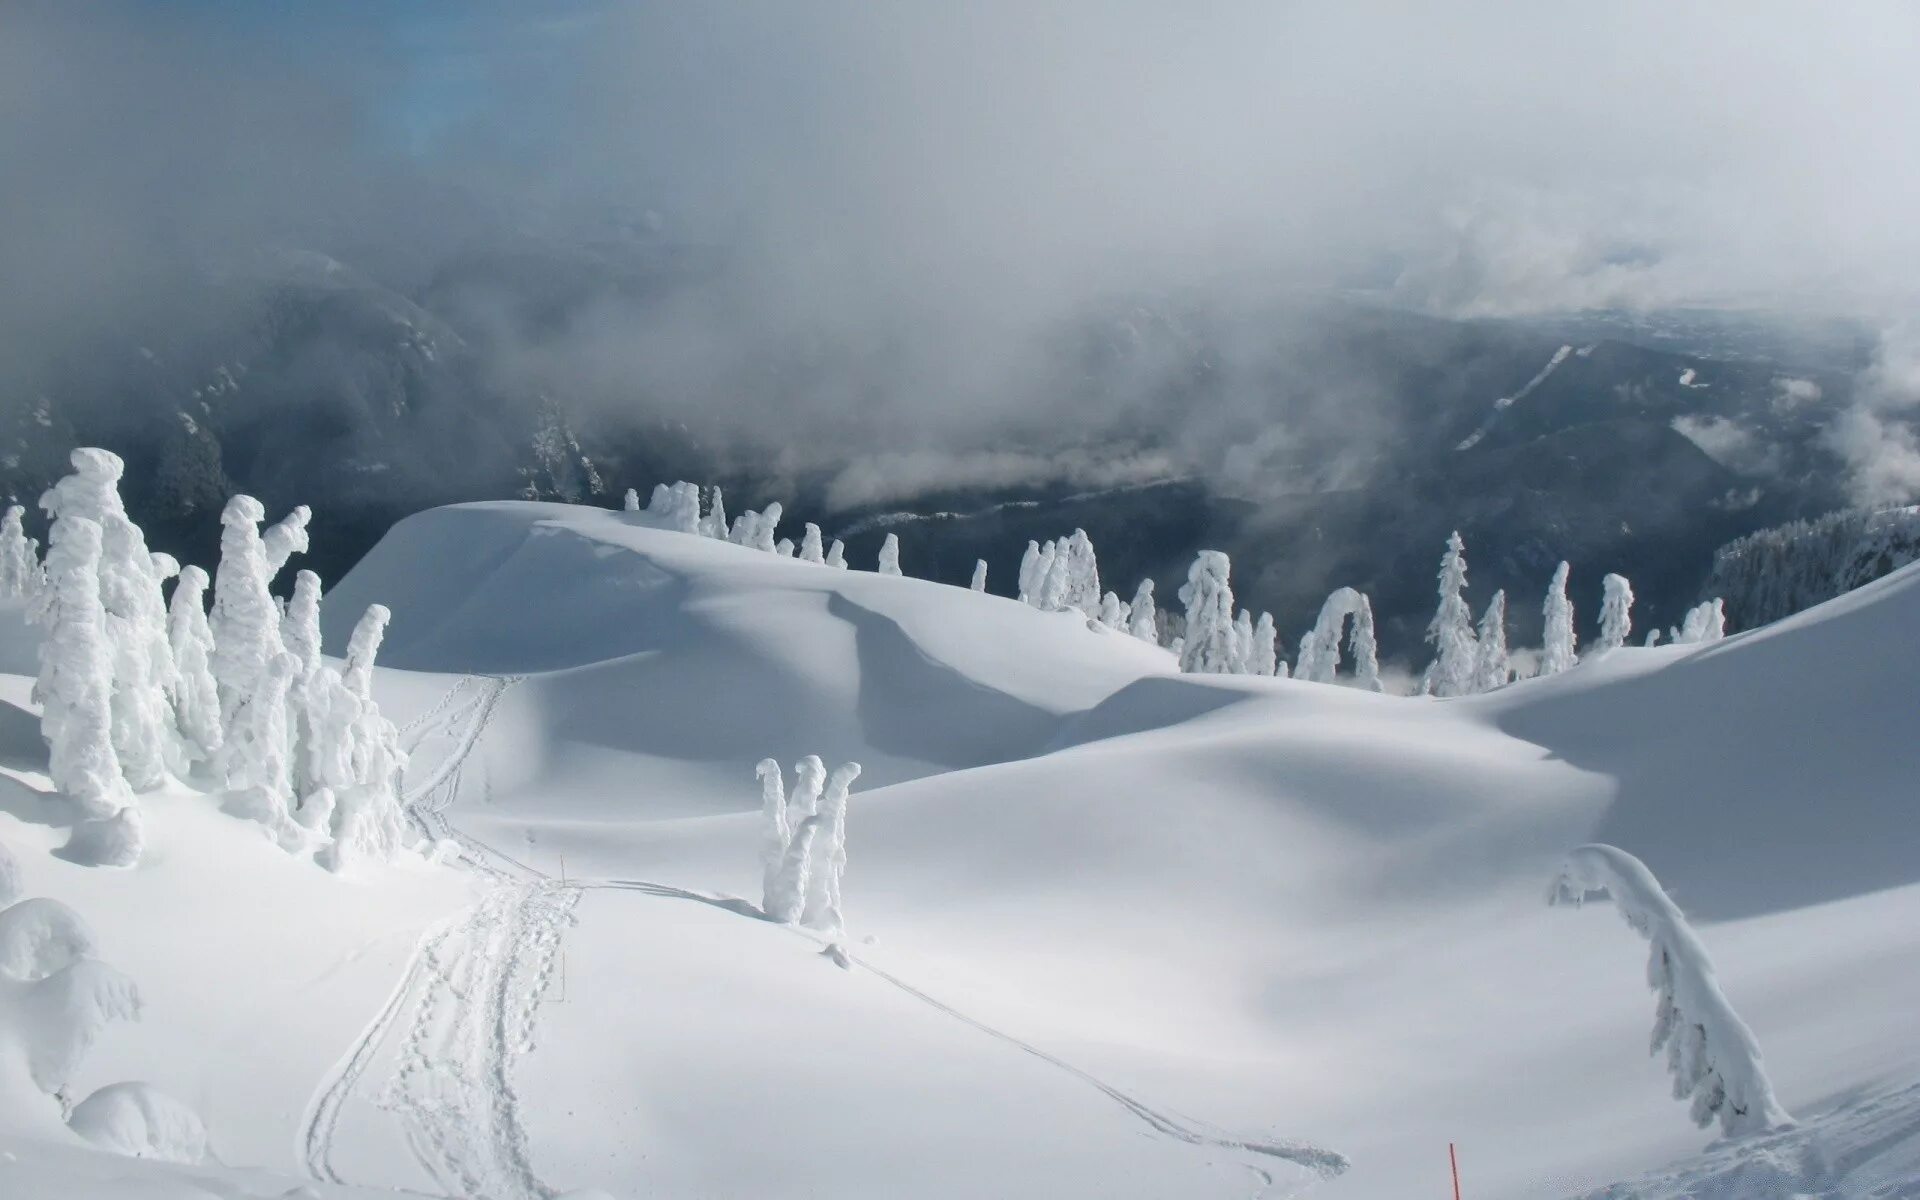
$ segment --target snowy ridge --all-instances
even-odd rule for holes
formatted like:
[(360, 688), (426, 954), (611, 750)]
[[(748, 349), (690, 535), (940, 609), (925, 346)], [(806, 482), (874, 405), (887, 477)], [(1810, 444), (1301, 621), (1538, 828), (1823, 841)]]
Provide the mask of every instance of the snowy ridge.
[[(1528, 396), (1546, 381), (1576, 351), (1572, 345), (1563, 345), (1552, 354), (1547, 362), (1525, 385), (1512, 395), (1495, 398), (1492, 409), (1478, 429), (1455, 446), (1456, 451), (1469, 450), (1483, 440), (1500, 414)], [(1593, 347), (1586, 347), (1579, 352), (1583, 358)]]

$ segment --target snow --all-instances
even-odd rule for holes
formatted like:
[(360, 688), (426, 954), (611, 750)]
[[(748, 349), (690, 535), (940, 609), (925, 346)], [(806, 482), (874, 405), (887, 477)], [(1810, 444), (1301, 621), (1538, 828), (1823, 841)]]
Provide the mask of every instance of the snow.
[[(907, 577), (838, 570), (671, 531), (678, 515), (503, 502), (441, 509), (406, 520), (323, 601), (325, 646), (336, 655), (370, 602), (393, 613), (372, 690), (412, 755), (400, 792), (432, 853), (337, 876), (289, 856), (203, 795), (175, 787), (142, 796), (147, 851), (130, 872), (66, 863), (24, 677), (0, 675), (0, 838), (18, 861), (22, 893), (67, 903), (145, 1000), (141, 1022), (110, 1024), (82, 1063), (73, 1094), (144, 1079), (198, 1112), (220, 1167), (186, 1168), (100, 1156), (0, 1111), (1, 1195), (146, 1197), (397, 1189), (518, 1199), (592, 1188), (613, 1197), (1372, 1197), (1446, 1194), (1449, 1141), (1475, 1200), (1595, 1196), (1766, 1196), (1739, 1181), (1778, 1181), (1831, 1200), (1908, 1195), (1920, 1148), (1920, 1049), (1907, 999), (1920, 991), (1920, 826), (1911, 812), (1911, 715), (1920, 699), (1920, 574), (1912, 567), (1779, 625), (1705, 644), (1621, 649), (1555, 676), (1443, 702), (1257, 676), (1180, 675), (1170, 652), (1065, 614)], [(1621, 923), (1548, 910), (1541, 898), (1568, 850), (1600, 840), (1640, 857), (1686, 913), (1800, 1129), (1709, 1147), (1646, 1048), (1645, 944)], [(846, 824), (845, 941), (762, 919), (763, 758), (791, 767), (807, 756), (863, 765)]]

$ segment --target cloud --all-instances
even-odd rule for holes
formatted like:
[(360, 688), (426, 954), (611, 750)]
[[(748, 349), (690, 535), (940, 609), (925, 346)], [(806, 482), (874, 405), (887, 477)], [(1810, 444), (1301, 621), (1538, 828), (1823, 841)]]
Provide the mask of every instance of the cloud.
[(1152, 482), (1175, 475), (1174, 463), (1163, 453), (1136, 453), (1117, 457), (1080, 451), (1053, 454), (1001, 451), (948, 452), (921, 450), (863, 456), (846, 465), (829, 483), (825, 498), (829, 511), (843, 511), (904, 501), (920, 495), (960, 489), (1062, 486), (1092, 490)]
[(1675, 418), (1671, 423), (1674, 430), (1691, 441), (1718, 464), (1745, 475), (1775, 474), (1779, 468), (1779, 449), (1751, 430), (1725, 417), (1686, 414)]
[(1911, 504), (1920, 499), (1920, 405), (1920, 329), (1909, 323), (1890, 327), (1880, 336), (1873, 361), (1861, 380), (1851, 405), (1828, 426), (1824, 440), (1848, 465), (1850, 496), (1856, 504), (1869, 508)]

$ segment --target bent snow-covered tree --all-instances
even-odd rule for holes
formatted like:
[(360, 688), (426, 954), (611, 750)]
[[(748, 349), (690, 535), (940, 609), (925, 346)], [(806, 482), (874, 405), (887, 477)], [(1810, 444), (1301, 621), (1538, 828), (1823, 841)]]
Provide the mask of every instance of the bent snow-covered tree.
[(1544, 645), (1538, 673), (1543, 676), (1558, 674), (1571, 669), (1577, 662), (1574, 612), (1567, 589), (1570, 566), (1564, 560), (1557, 567), (1550, 583), (1544, 604)]
[(1234, 599), (1230, 584), (1231, 561), (1224, 552), (1202, 549), (1190, 568), (1187, 583), (1180, 589), (1179, 596), (1186, 608), (1186, 630), (1180, 654), (1180, 670), (1192, 673), (1231, 673), (1234, 668)]
[(1616, 847), (1594, 844), (1570, 852), (1551, 888), (1550, 903), (1579, 905), (1595, 895), (1611, 896), (1627, 924), (1646, 938), (1650, 949), (1647, 979), (1657, 998), (1650, 1053), (1665, 1050), (1676, 1099), (1691, 1100), (1691, 1119), (1703, 1128), (1717, 1120), (1726, 1136), (1750, 1135), (1792, 1124), (1794, 1119), (1778, 1104), (1753, 1033), (1735, 1012), (1720, 987), (1707, 951), (1677, 907), (1642, 861)]
[(326, 820), (333, 843), (322, 852), (321, 863), (337, 871), (357, 858), (389, 860), (402, 848), (404, 824), (399, 786), (407, 755), (400, 745), (398, 728), (382, 714), (372, 695), (373, 666), (391, 614), (384, 605), (370, 604), (353, 630), (341, 671), (322, 666), (314, 685), (321, 695), (315, 705), (317, 725), (311, 774), (316, 792), (301, 797), (302, 822), (316, 829)]
[(1596, 649), (1603, 654), (1622, 647), (1631, 633), (1631, 609), (1634, 597), (1629, 581), (1621, 575), (1610, 573), (1603, 578), (1603, 598), (1600, 619), (1600, 634)]
[(1344, 630), (1355, 665), (1355, 683), (1366, 690), (1380, 691), (1377, 646), (1371, 605), (1366, 595), (1351, 587), (1341, 587), (1332, 592), (1323, 604), (1313, 629), (1302, 638), (1293, 673), (1294, 678), (1310, 682), (1331, 683), (1336, 682), (1340, 659), (1340, 644)]
[(877, 572), (883, 575), (898, 576), (902, 574), (899, 562), (899, 541), (897, 534), (890, 532), (886, 534), (878, 555)]
[(210, 666), (214, 643), (205, 610), (204, 594), (209, 581), (203, 568), (188, 565), (179, 572), (168, 612), (168, 633), (175, 666), (171, 697), (180, 746), (188, 767), (213, 760), (223, 741), (218, 691)]
[(261, 503), (249, 495), (235, 495), (222, 512), (221, 557), (214, 577), (214, 598), (210, 622), (214, 646), (210, 663), (219, 693), (223, 728), (232, 730), (272, 660), (282, 649), (279, 611), (268, 588), (274, 572), (258, 525), (265, 515)]
[(862, 771), (860, 763), (850, 762), (836, 768), (827, 780), (819, 802), (820, 833), (812, 848), (813, 861), (806, 888), (801, 920), (804, 925), (830, 934), (843, 933), (842, 887), (847, 860), (846, 845), (847, 808), (849, 788)]
[(1427, 631), (1426, 640), (1434, 645), (1436, 657), (1423, 676), (1422, 693), (1443, 697), (1461, 696), (1472, 693), (1478, 649), (1470, 611), (1463, 596), (1468, 574), (1463, 541), (1457, 530), (1449, 537), (1439, 573), (1439, 605)]

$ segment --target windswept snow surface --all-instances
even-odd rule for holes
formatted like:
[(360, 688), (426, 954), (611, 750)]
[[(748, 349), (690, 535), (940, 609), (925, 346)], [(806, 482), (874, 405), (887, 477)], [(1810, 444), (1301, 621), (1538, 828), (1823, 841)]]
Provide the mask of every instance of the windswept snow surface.
[[(415, 754), (404, 788), (417, 827), (443, 858), (336, 881), (188, 794), (149, 801), (149, 859), (133, 872), (90, 871), (53, 859), (24, 679), (10, 679), (0, 765), (27, 794), (0, 805), (0, 835), (22, 860), (27, 891), (72, 903), (151, 1001), (145, 1022), (112, 1030), (87, 1062), (88, 1085), (143, 1078), (199, 1106), (219, 1158), (346, 1185), (543, 1200), (582, 1187), (625, 1198), (1445, 1196), (1450, 1141), (1471, 1198), (1906, 1197), (1919, 1150), (1920, 824), (1913, 819), (1911, 714), (1920, 706), (1920, 575), (1909, 569), (1780, 625), (1699, 648), (1625, 649), (1563, 675), (1461, 700), (1431, 701), (1265, 678), (1177, 676), (1165, 652), (1068, 615), (907, 578), (839, 571), (660, 529), (645, 515), (526, 503), (441, 509), (404, 522), (326, 601), (329, 647), (375, 599), (395, 611), (377, 694)], [(1642, 941), (1610, 915), (1547, 908), (1544, 890), (1565, 850), (1600, 839), (1641, 856), (1693, 919), (1800, 1129), (1757, 1146), (1709, 1147), (1645, 1049), (1652, 1018)], [(844, 945), (758, 918), (760, 790), (753, 764), (810, 755), (867, 766), (851, 800)], [(37, 1128), (29, 1187), (68, 1149)]]

